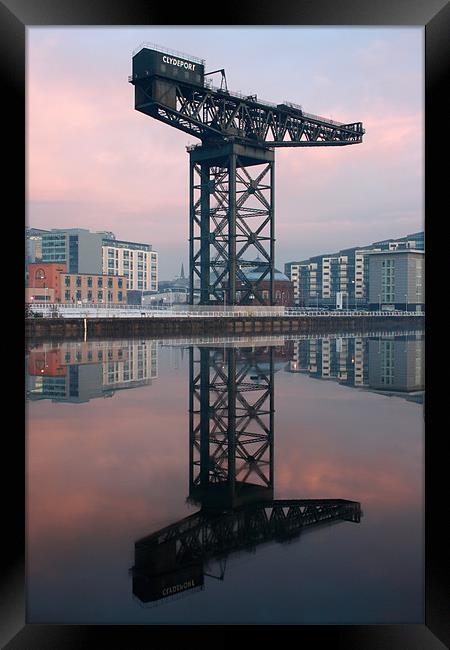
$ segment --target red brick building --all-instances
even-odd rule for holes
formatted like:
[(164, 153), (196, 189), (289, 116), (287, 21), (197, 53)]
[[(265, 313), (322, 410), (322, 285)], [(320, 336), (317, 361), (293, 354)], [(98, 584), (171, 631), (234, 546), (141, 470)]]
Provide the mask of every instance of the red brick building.
[(66, 263), (30, 263), (28, 266), (28, 279), (26, 291), (26, 302), (47, 302), (52, 303), (61, 302), (61, 283), (60, 279), (61, 273), (65, 273), (67, 269)]
[(65, 263), (30, 263), (28, 267), (28, 278), (25, 301), (29, 303), (44, 302), (66, 304), (90, 303), (99, 304), (127, 304), (126, 277), (80, 273), (67, 273), (67, 267)]
[[(294, 306), (294, 287), (292, 281), (285, 275), (277, 269), (274, 269), (274, 304), (278, 306)], [(245, 275), (250, 280), (256, 282), (261, 276), (263, 268), (261, 264), (244, 270)], [(261, 292), (265, 304), (269, 304), (270, 288), (270, 283), (269, 279), (264, 279), (258, 283), (258, 288)], [(242, 291), (246, 291), (246, 286), (237, 280), (236, 287), (237, 292)], [(260, 304), (259, 301), (250, 298), (249, 304)]]

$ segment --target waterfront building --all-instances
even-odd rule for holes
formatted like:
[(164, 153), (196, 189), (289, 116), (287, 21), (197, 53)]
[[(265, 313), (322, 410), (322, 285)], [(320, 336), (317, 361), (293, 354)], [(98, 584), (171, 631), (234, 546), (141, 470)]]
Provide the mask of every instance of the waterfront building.
[(26, 266), (30, 263), (42, 261), (42, 235), (49, 231), (35, 228), (27, 228), (25, 232), (25, 258)]
[(424, 279), (425, 255), (423, 250), (403, 249), (394, 249), (386, 251), (371, 251), (368, 256), (369, 262), (369, 307), (373, 309), (401, 309), (422, 311), (425, 305), (425, 290)]
[(41, 261), (45, 263), (66, 263), (68, 273), (122, 276), (126, 278), (126, 289), (130, 291), (147, 292), (156, 292), (158, 288), (158, 253), (152, 250), (151, 244), (117, 240), (113, 232), (108, 231), (92, 232), (86, 229), (75, 228), (71, 229), (54, 229), (33, 234), (34, 240), (27, 234), (27, 241), (37, 241), (40, 234), (42, 256)]
[(165, 289), (158, 291), (158, 293), (145, 297), (144, 304), (149, 305), (170, 306), (180, 304), (186, 304), (188, 300), (188, 289), (177, 289), (165, 288)]
[(108, 276), (101, 274), (67, 273), (67, 263), (56, 263), (52, 264), (37, 263), (28, 265), (28, 285), (25, 292), (25, 301), (29, 303), (38, 302), (44, 302), (66, 304), (91, 303), (101, 303), (121, 305), (127, 303), (126, 277), (122, 276)]
[(102, 303), (120, 305), (127, 304), (127, 297), (126, 280), (125, 276), (109, 276), (102, 274), (97, 275), (80, 273), (76, 274), (62, 273), (60, 276), (60, 284), (61, 302), (66, 304), (87, 303)]
[(88, 273), (101, 275), (102, 271), (102, 242), (107, 233), (93, 233), (86, 229), (74, 228), (72, 229), (54, 229), (42, 234), (42, 262), (47, 263), (66, 263), (68, 273)]
[(184, 271), (184, 266), (182, 262), (179, 276), (171, 280), (162, 280), (158, 282), (158, 293), (152, 295), (148, 297), (146, 302), (150, 304), (184, 304), (188, 302), (189, 296), (189, 278), (186, 278)]
[[(277, 269), (274, 269), (274, 304), (278, 306), (292, 306), (294, 303), (294, 290), (292, 281), (283, 273)], [(254, 266), (241, 269), (247, 279), (253, 282), (258, 281), (264, 271), (264, 263), (257, 259)], [(256, 301), (256, 304), (264, 304), (269, 305), (270, 287), (269, 272), (264, 280), (258, 282), (258, 288), (261, 292), (263, 301)], [(248, 285), (237, 280), (236, 285), (237, 295), (247, 291)], [(247, 304), (253, 304), (255, 297), (251, 294)]]
[(102, 273), (109, 275), (122, 275), (126, 277), (127, 289), (131, 291), (152, 293), (158, 292), (158, 253), (152, 250), (152, 246), (150, 244), (125, 241), (109, 237), (104, 239), (102, 243)]
[(66, 263), (43, 263), (41, 262), (28, 264), (27, 269), (27, 281), (25, 291), (25, 301), (30, 303), (34, 302), (41, 303), (45, 302), (52, 303), (62, 302), (60, 277), (61, 273), (66, 273), (67, 269)]
[(366, 308), (369, 304), (369, 253), (374, 252), (410, 250), (424, 251), (424, 232), (417, 232), (398, 239), (388, 239), (373, 243), (369, 245), (343, 249), (337, 253), (314, 256), (306, 260), (295, 262), (290, 262), (285, 265), (285, 272), (294, 284), (294, 301), (296, 305), (303, 307), (344, 308)]

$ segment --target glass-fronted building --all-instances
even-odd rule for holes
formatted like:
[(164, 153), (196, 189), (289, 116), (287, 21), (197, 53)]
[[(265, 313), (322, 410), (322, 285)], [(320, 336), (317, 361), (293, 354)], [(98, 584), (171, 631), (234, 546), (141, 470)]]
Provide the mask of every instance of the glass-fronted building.
[(75, 229), (54, 229), (42, 234), (42, 263), (61, 263), (66, 262), (68, 273), (85, 273), (102, 274), (102, 244), (105, 233), (94, 233), (87, 230), (74, 228)]

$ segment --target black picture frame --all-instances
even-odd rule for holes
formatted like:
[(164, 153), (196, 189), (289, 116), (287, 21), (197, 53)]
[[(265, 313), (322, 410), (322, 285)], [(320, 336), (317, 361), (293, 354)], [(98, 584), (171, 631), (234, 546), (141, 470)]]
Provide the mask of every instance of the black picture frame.
[[(448, 163), (439, 163), (441, 150), (445, 150), (448, 113), (446, 96), (450, 53), (450, 4), (445, 0), (326, 0), (276, 1), (262, 0), (255, 6), (245, 3), (220, 7), (221, 19), (215, 25), (300, 25), (423, 26), (425, 30), (425, 162), (425, 176), (427, 259), (427, 305), (426, 330), (433, 324), (433, 341), (437, 338), (436, 304), (431, 284), (442, 256), (431, 252), (439, 235), (438, 215), (444, 219)], [(13, 468), (4, 493), (3, 569), (1, 583), (1, 645), (9, 649), (110, 647), (116, 645), (123, 648), (162, 647), (178, 642), (184, 648), (208, 642), (209, 646), (242, 645), (244, 638), (238, 626), (200, 626), (84, 625), (27, 625), (25, 618), (25, 484), (24, 480), (25, 438), (19, 431), (25, 419), (19, 406), (19, 427), (5, 427), (4, 465)], [(305, 648), (325, 646), (340, 649), (439, 650), (450, 645), (448, 590), (445, 568), (448, 564), (449, 535), (446, 529), (445, 495), (446, 487), (445, 419), (439, 421), (437, 413), (438, 399), (433, 387), (433, 360), (431, 336), (427, 336), (425, 470), (425, 561), (425, 623), (421, 625), (266, 626), (250, 631), (259, 644), (259, 634)], [(25, 126), (26, 27), (41, 25), (170, 25), (176, 16), (176, 25), (211, 25), (210, 12), (193, 5), (156, 6), (143, 0), (110, 1), (64, 0), (0, 0), (1, 36), (0, 41), (4, 150), (6, 160), (5, 187), (8, 198), (8, 222), (22, 242), (25, 198)], [(17, 350), (26, 343), (21, 336), (23, 324), (23, 284), (20, 276), (7, 302), (18, 320), (17, 327), (4, 317)], [(8, 373), (9, 391), (21, 398), (24, 392), (23, 365), (14, 361), (17, 373)], [(17, 254), (13, 252), (11, 268), (16, 268)], [(292, 640), (284, 639), (285, 634), (294, 635)]]

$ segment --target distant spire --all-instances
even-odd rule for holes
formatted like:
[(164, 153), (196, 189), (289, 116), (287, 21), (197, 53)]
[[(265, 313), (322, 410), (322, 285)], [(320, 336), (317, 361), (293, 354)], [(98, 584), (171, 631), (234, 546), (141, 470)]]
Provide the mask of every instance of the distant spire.
[(182, 262), (181, 269), (180, 279), (185, 279), (184, 268), (183, 264)]

